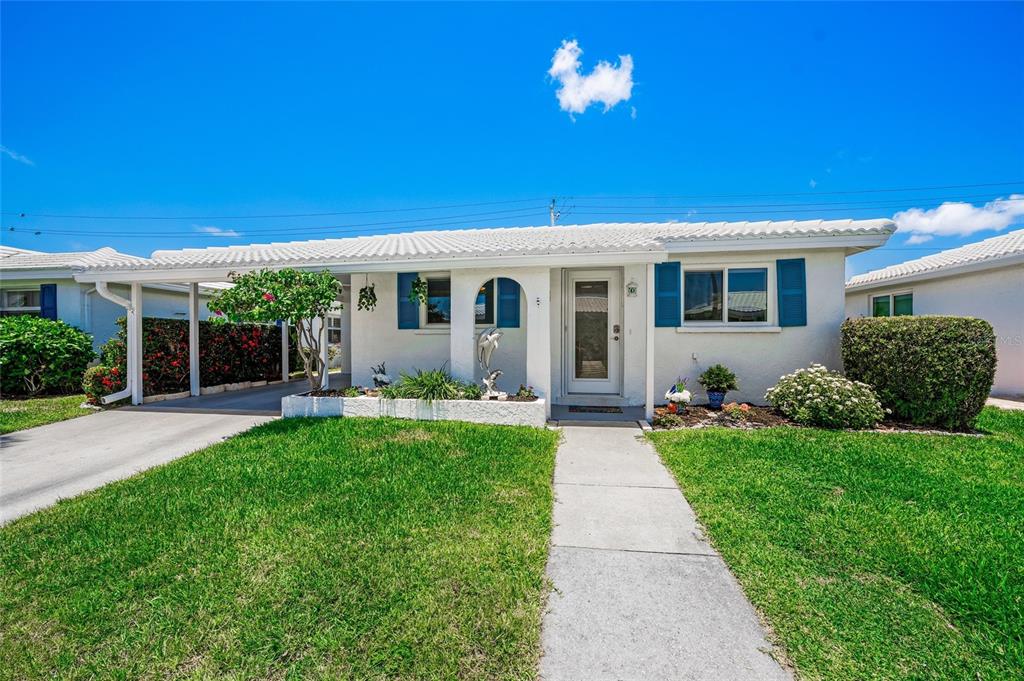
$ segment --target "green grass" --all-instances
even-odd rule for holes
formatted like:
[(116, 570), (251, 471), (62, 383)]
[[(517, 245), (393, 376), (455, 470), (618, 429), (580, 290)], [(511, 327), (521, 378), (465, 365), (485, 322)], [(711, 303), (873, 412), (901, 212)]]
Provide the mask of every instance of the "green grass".
[(0, 530), (0, 678), (272, 677), (381, 678), (534, 678), (537, 661), (552, 501), (551, 483), (557, 434), (537, 429), (370, 419), (291, 419), (272, 422), (180, 460), (24, 518)]
[(0, 400), (0, 435), (90, 414), (92, 410), (79, 408), (85, 400), (84, 394), (65, 396), (47, 397), (13, 400)]
[(803, 679), (1001, 679), (1022, 677), (1024, 668), (1024, 413), (989, 409), (983, 412), (978, 426), (991, 433), (983, 438), (935, 435), (860, 433), (784, 428), (750, 432), (716, 429), (654, 433), (653, 441), (728, 564), (771, 626)]

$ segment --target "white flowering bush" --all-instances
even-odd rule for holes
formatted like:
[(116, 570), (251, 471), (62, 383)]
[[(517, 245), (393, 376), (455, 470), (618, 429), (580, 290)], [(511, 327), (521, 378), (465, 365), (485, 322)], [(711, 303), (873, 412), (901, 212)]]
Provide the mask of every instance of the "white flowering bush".
[(803, 425), (831, 428), (870, 428), (883, 418), (885, 413), (874, 390), (867, 384), (850, 380), (837, 373), (828, 371), (823, 365), (813, 364), (809, 368), (801, 369), (781, 377), (778, 383), (767, 391), (765, 398), (769, 403), (789, 418)]

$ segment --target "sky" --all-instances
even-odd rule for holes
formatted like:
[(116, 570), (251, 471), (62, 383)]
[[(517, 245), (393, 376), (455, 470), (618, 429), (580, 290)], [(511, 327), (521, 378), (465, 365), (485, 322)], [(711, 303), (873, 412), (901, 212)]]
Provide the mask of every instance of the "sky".
[(160, 249), (271, 242), (424, 229), (546, 224), (553, 197), (563, 224), (612, 221), (788, 219), (896, 217), (900, 230), (885, 248), (851, 257), (849, 275), (989, 237), (1024, 224), (1024, 3), (572, 4), (59, 4), (3, 2), (0, 6), (0, 198), (3, 244), (48, 251), (109, 247), (143, 256)]

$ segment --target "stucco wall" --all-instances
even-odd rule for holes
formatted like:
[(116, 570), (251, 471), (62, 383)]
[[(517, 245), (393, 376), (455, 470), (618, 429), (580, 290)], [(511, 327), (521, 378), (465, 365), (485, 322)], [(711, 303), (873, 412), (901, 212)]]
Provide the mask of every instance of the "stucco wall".
[[(412, 374), (417, 369), (433, 369), (450, 364), (450, 332), (449, 328), (422, 326), (418, 329), (399, 329), (397, 325), (397, 273), (368, 274), (368, 282), (375, 284), (377, 307), (371, 311), (362, 311), (349, 304), (352, 369), (353, 385), (372, 385), (370, 367), (386, 361), (389, 375), (396, 380), (402, 370)], [(504, 374), (499, 381), (499, 386), (505, 391), (514, 391), (522, 383), (526, 383), (526, 332), (527, 320), (525, 296), (520, 295), (520, 328), (503, 329), (504, 335), (492, 359), (492, 368), (502, 370)], [(354, 275), (352, 281), (352, 299), (358, 300), (358, 291), (364, 284), (363, 275)], [(480, 381), (481, 373), (474, 360), (474, 379)], [(487, 327), (477, 325), (477, 332)]]
[[(755, 330), (735, 323), (719, 329), (653, 328), (655, 353), (655, 403), (664, 403), (663, 394), (677, 377), (684, 378), (695, 396), (695, 403), (707, 402), (697, 380), (701, 372), (713, 364), (722, 363), (736, 373), (740, 389), (729, 394), (727, 399), (763, 404), (765, 392), (784, 374), (816, 362), (833, 369), (840, 369), (839, 337), (840, 326), (844, 318), (844, 276), (845, 256), (840, 250), (824, 251), (793, 251), (762, 253), (689, 254), (675, 258), (681, 261), (683, 269), (708, 266), (768, 266), (768, 309), (770, 326)], [(775, 259), (804, 258), (806, 263), (807, 293), (807, 326), (779, 328), (775, 280)]]
[(984, 319), (992, 325), (996, 335), (997, 359), (997, 372), (992, 391), (994, 395), (1024, 397), (1024, 265), (951, 276), (863, 291), (852, 292), (846, 296), (846, 316), (851, 317), (870, 316), (870, 300), (872, 296), (902, 292), (913, 292), (913, 311), (915, 315), (957, 315)]

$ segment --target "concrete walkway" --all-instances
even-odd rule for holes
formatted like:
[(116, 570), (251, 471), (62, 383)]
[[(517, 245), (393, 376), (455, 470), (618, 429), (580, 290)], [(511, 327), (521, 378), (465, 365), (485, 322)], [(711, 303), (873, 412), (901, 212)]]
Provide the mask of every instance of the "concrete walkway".
[(0, 523), (4, 523), (43, 507), (185, 455), (271, 419), (267, 416), (149, 411), (117, 409), (0, 436)]
[(556, 455), (554, 525), (548, 574), (554, 586), (543, 621), (541, 675), (546, 681), (616, 679), (788, 679), (792, 677), (769, 654), (771, 647), (753, 609), (721, 558), (704, 539), (694, 514), (639, 428), (576, 426), (563, 428), (564, 440)]
[(1015, 399), (990, 397), (987, 401), (987, 405), (1010, 410), (1024, 410), (1024, 401)]

